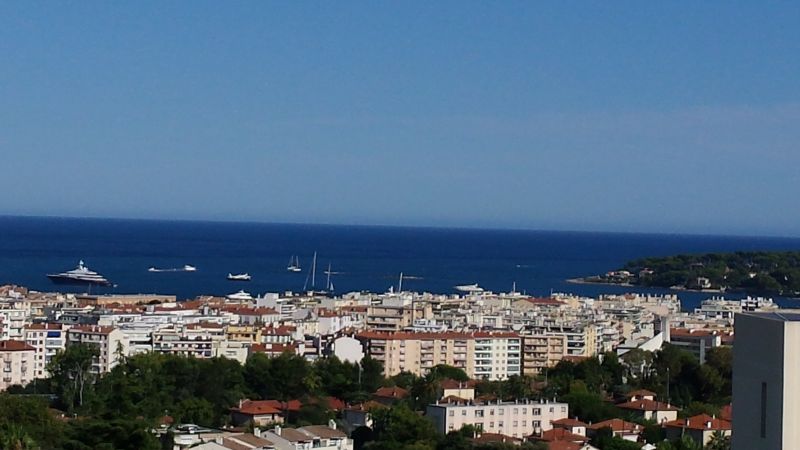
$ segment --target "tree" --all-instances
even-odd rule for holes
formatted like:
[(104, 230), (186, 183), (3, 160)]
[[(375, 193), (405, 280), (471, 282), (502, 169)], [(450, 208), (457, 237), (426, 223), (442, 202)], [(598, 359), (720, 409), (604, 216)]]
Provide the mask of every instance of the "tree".
[(430, 420), (420, 416), (402, 403), (390, 408), (382, 408), (372, 411), (374, 432), (376, 440), (367, 444), (364, 448), (375, 449), (395, 449), (425, 446), (438, 442), (438, 435)]
[(712, 435), (709, 441), (705, 446), (705, 450), (731, 450), (731, 440), (730, 436), (726, 436), (721, 430), (716, 430)]
[(1, 431), (0, 432), (0, 448), (7, 450), (32, 450), (38, 448), (38, 446), (32, 437), (20, 426), (16, 425), (12, 425)]
[(84, 396), (87, 385), (91, 385), (95, 378), (91, 372), (94, 359), (99, 357), (99, 351), (97, 346), (88, 344), (74, 344), (68, 346), (65, 350), (56, 354), (48, 365), (48, 370), (55, 385), (61, 402), (71, 410), (75, 407), (76, 400), (78, 408), (84, 404)]

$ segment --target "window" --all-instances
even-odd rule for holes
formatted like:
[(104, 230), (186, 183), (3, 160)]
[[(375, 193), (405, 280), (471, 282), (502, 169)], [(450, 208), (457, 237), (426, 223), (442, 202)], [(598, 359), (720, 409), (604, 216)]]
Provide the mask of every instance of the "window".
[(453, 417), (455, 412), (454, 410), (450, 410), (449, 412), (449, 416), (452, 417)]
[(498, 414), (500, 415), (504, 415), (504, 408), (502, 408), (498, 410)]
[(466, 416), (467, 414), (467, 410), (465, 409), (463, 410), (462, 411), (462, 416)]
[(518, 426), (518, 421), (513, 421), (513, 426), (516, 427)]
[(504, 424), (504, 422), (503, 421), (499, 421), (498, 423), (498, 427), (501, 428), (503, 428)]
[(760, 438), (766, 438), (766, 424), (767, 390), (767, 386), (766, 382), (761, 382), (761, 400), (760, 405), (761, 409), (760, 413)]
[(527, 408), (522, 408), (522, 414), (525, 415), (527, 414)]
[(494, 428), (494, 422), (490, 422), (489, 424), (489, 428)]
[(541, 415), (541, 409), (539, 408), (534, 408), (532, 414), (537, 415)]
[(476, 410), (475, 411), (475, 417), (484, 417), (484, 411), (480, 409)]
[(539, 428), (541, 426), (541, 422), (539, 420), (536, 420), (532, 421), (532, 427), (537, 428)]

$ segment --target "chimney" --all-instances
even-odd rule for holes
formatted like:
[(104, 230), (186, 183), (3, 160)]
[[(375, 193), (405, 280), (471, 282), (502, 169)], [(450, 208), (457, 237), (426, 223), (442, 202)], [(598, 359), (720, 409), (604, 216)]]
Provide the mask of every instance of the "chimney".
[(338, 429), (337, 428), (337, 425), (335, 421), (332, 419), (331, 418), (328, 422), (328, 427), (334, 430)]
[(712, 426), (712, 420), (711, 422), (710, 420), (706, 422), (706, 427), (710, 429)]
[(219, 445), (223, 445), (223, 438), (221, 435), (214, 437), (214, 442)]
[(261, 429), (257, 427), (254, 427), (253, 432), (254, 436), (259, 437), (261, 437)]
[(275, 425), (274, 429), (272, 430), (275, 435), (281, 436), (281, 432), (282, 430), (280, 425)]

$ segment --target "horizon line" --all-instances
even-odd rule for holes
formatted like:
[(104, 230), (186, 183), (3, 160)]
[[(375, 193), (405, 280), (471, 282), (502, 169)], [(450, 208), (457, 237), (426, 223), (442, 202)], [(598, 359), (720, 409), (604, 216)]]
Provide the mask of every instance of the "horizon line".
[(596, 234), (641, 235), (666, 236), (707, 237), (721, 237), (759, 239), (789, 239), (800, 240), (800, 236), (782, 235), (751, 235), (724, 233), (713, 234), (709, 233), (676, 232), (636, 231), (602, 230), (550, 229), (542, 228), (530, 228), (491, 226), (470, 226), (466, 225), (450, 226), (423, 225), (374, 224), (352, 223), (308, 222), (290, 222), (255, 220), (195, 219), (187, 218), (119, 217), (71, 215), (9, 214), (0, 214), (0, 218), (74, 220), (163, 222), (226, 224), (242, 224), (265, 225), (338, 227), (371, 228), (387, 228), (433, 230), (486, 231), (534, 232), (543, 233)]

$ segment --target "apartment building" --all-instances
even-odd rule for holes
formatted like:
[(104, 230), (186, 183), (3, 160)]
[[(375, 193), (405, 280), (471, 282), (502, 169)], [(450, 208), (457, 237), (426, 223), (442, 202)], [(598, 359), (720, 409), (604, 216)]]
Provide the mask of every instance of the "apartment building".
[(540, 402), (526, 399), (507, 402), (499, 401), (484, 402), (476, 401), (456, 401), (445, 403), (438, 403), (429, 405), (426, 410), (426, 415), (433, 423), (439, 433), (444, 434), (460, 429), (466, 425), (472, 425), (478, 430), (488, 433), (496, 433), (519, 438), (523, 438), (552, 429), (552, 422), (569, 417), (568, 405), (566, 403)]
[(800, 404), (800, 379), (795, 371), (800, 365), (800, 354), (797, 350), (800, 346), (800, 310), (782, 310), (771, 313), (762, 312), (737, 314), (735, 318), (736, 343), (733, 347), (733, 421), (732, 450), (767, 449), (800, 449)]
[(5, 308), (0, 310), (0, 340), (21, 340), (24, 338), (23, 334), (23, 330), (28, 321), (29, 313), (24, 309), (14, 308), (16, 309)]
[(61, 324), (42, 323), (40, 324), (31, 324), (25, 327), (24, 332), (24, 341), (35, 350), (32, 369), (34, 378), (46, 378), (50, 375), (47, 370), (47, 366), (55, 355), (66, 348), (68, 327)]
[(707, 351), (720, 346), (732, 344), (734, 335), (731, 331), (712, 329), (680, 328), (670, 328), (669, 341), (671, 345), (677, 346), (688, 351), (693, 354), (700, 363), (705, 363)]
[(567, 342), (566, 338), (563, 334), (543, 333), (537, 334), (523, 335), (523, 374), (528, 375), (538, 375), (543, 369), (555, 366), (558, 362), (562, 360), (567, 353)]
[(476, 332), (472, 333), (458, 332), (391, 332), (366, 331), (355, 335), (363, 344), (368, 355), (383, 363), (385, 375), (392, 376), (405, 370), (422, 376), (435, 365), (446, 364), (463, 369), (470, 378), (500, 380), (505, 379), (509, 376), (521, 374), (521, 339), (518, 334), (505, 332)]
[(0, 391), (4, 391), (9, 387), (15, 385), (25, 385), (34, 380), (34, 365), (35, 349), (23, 341), (13, 340), (0, 341), (0, 370), (2, 370), (2, 377), (0, 377)]
[(104, 373), (108, 372), (120, 362), (121, 357), (128, 355), (128, 343), (122, 331), (117, 328), (92, 325), (77, 325), (70, 328), (67, 333), (67, 346), (78, 344), (87, 344), (97, 346), (100, 355), (93, 360), (92, 372), (96, 374)]

